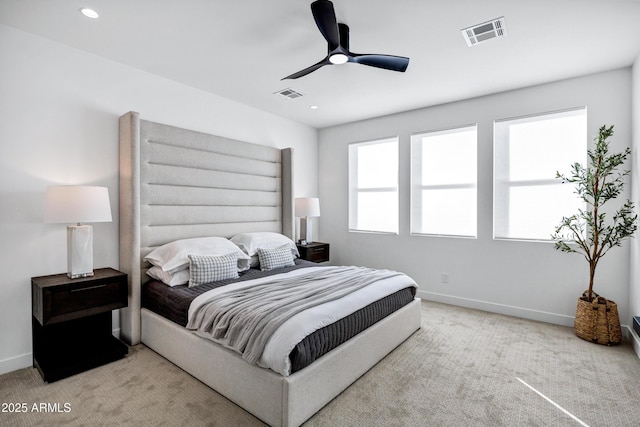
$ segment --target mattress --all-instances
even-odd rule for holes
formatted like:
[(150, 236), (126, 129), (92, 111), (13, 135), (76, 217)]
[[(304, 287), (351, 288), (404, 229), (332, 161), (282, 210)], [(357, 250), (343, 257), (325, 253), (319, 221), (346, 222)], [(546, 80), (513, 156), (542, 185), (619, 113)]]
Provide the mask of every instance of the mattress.
[[(315, 331), (298, 343), (289, 355), (291, 366), (291, 374), (304, 368), (320, 357), (410, 302), (414, 299), (416, 291), (414, 287), (408, 287), (380, 299), (333, 323)], [(201, 294), (215, 288), (240, 281), (250, 280), (312, 266), (317, 268), (318, 264), (296, 259), (296, 265), (267, 272), (253, 269), (240, 273), (240, 278), (211, 283), (188, 289), (186, 285), (171, 287), (154, 280), (145, 283), (142, 288), (142, 306), (184, 327), (188, 321), (188, 312), (191, 301)]]
[(405, 288), (379, 300), (339, 320), (316, 331), (297, 344), (289, 356), (291, 363), (291, 373), (301, 370), (320, 357), (356, 335), (412, 301), (415, 296), (415, 288)]
[(201, 285), (196, 287), (190, 288), (186, 285), (170, 287), (157, 280), (152, 280), (142, 285), (142, 307), (146, 308), (182, 326), (186, 326), (188, 321), (188, 310), (191, 303), (197, 296), (212, 289), (240, 281), (252, 280), (267, 276), (283, 273), (306, 267), (315, 266), (319, 265), (305, 260), (295, 259), (295, 266), (287, 267), (269, 271), (263, 271), (252, 268), (246, 271), (239, 273), (239, 279), (230, 279)]

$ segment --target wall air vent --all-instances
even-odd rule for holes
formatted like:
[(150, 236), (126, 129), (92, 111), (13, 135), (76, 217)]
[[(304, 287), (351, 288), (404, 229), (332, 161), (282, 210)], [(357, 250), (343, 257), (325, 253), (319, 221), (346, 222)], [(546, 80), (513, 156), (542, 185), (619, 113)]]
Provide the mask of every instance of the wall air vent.
[(470, 47), (494, 38), (505, 36), (507, 34), (504, 16), (487, 22), (469, 27), (461, 30), (463, 36), (468, 46)]
[(295, 91), (290, 88), (287, 88), (274, 93), (280, 95), (289, 99), (293, 99), (298, 98), (304, 96), (300, 93)]

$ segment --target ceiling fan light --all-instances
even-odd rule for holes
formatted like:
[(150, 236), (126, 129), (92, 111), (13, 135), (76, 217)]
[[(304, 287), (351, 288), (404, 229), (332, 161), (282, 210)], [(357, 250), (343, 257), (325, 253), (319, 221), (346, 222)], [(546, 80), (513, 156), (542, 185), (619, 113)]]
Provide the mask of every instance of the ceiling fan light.
[(337, 53), (330, 56), (329, 60), (332, 64), (337, 65), (347, 63), (349, 58), (345, 54), (339, 53)]
[(88, 8), (84, 8), (80, 9), (80, 11), (82, 14), (89, 18), (96, 19), (100, 16), (99, 15), (95, 10)]

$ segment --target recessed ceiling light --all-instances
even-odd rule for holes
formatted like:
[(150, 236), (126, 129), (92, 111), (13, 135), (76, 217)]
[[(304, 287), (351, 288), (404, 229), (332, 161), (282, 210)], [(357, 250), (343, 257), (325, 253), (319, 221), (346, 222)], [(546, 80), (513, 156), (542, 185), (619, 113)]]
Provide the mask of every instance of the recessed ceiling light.
[(87, 17), (94, 19), (96, 19), (100, 16), (99, 15), (95, 10), (87, 8), (84, 8), (80, 9), (80, 12)]
[(316, 105), (311, 105), (309, 108), (313, 110), (317, 110), (319, 107)]

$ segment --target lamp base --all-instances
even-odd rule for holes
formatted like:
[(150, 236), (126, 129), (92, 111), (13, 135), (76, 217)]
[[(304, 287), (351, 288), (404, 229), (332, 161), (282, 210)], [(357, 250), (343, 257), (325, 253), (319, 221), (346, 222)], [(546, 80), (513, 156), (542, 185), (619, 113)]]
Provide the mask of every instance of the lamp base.
[(300, 240), (306, 240), (306, 243), (309, 244), (313, 242), (312, 238), (313, 226), (313, 222), (311, 217), (302, 217), (300, 220)]
[(93, 267), (93, 227), (90, 225), (76, 225), (74, 226), (67, 226), (67, 253), (68, 257), (67, 268), (67, 276), (72, 279), (94, 276)]
[(69, 272), (67, 272), (67, 276), (71, 279), (75, 279), (82, 278), (90, 277), (94, 276), (94, 271), (86, 273), (73, 274)]

